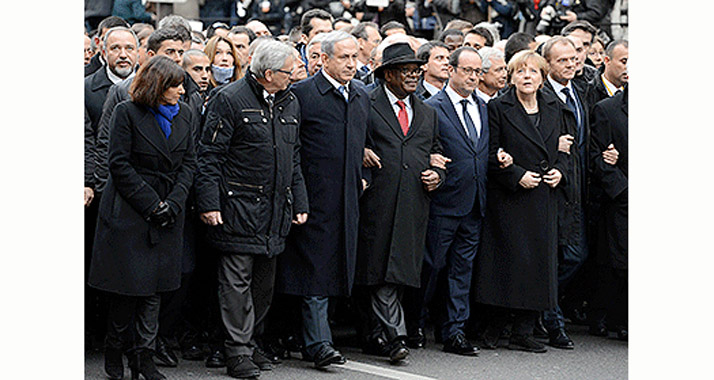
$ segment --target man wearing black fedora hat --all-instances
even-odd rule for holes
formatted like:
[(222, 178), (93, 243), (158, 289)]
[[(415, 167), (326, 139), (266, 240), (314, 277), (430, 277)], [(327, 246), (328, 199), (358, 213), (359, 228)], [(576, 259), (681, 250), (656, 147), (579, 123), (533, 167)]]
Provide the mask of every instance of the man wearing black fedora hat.
[(407, 335), (404, 313), (400, 301), (404, 286), (419, 288), (429, 206), (429, 193), (438, 187), (445, 177), (445, 170), (431, 165), (429, 155), (443, 152), (438, 137), (436, 110), (426, 106), (415, 94), (423, 61), (416, 59), (414, 52), (407, 43), (394, 43), (383, 50), (383, 64), (374, 71), (383, 84), (370, 92), (370, 109), (367, 126), (367, 146), (381, 158), (381, 165), (363, 169), (363, 176), (369, 184), (360, 200), (360, 213), (355, 284), (363, 287), (362, 308), (368, 316), (365, 334), (371, 347), (377, 346), (376, 353), (388, 356), (393, 363), (403, 361), (409, 353), (404, 341)]

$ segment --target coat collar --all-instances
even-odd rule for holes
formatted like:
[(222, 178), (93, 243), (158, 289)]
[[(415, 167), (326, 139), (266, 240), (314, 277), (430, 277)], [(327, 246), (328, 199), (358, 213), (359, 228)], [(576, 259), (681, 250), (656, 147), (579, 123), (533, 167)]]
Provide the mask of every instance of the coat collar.
[[(344, 99), (343, 97), (331, 83), (325, 77), (321, 70), (316, 73), (313, 77), (318, 90), (321, 95), (325, 95), (329, 91), (333, 91), (334, 95)], [(354, 81), (352, 80), (348, 83), (349, 89), (349, 102), (352, 102), (355, 97), (360, 96), (360, 92), (358, 91)]]
[(541, 116), (540, 127), (540, 133), (536, 130), (519, 101), (516, 95), (515, 87), (511, 87), (500, 99), (507, 108), (505, 113), (512, 116), (512, 125), (539, 147), (547, 154), (550, 154), (544, 142), (556, 131), (556, 127), (560, 125), (560, 113), (559, 100), (552, 91), (548, 91), (538, 90), (537, 97), (539, 112)]
[(422, 119), (417, 116), (423, 115), (423, 104), (415, 94), (409, 94), (409, 101), (413, 110), (411, 123), (406, 136), (402, 132), (401, 127), (386, 93), (384, 86), (384, 84), (371, 92), (370, 97), (375, 110), (386, 123), (390, 126), (393, 131), (400, 139), (407, 140), (411, 138), (416, 132), (420, 128)]
[(158, 152), (168, 160), (171, 161), (171, 157), (170, 153), (178, 146), (189, 136), (190, 128), (174, 128), (180, 124), (190, 125), (190, 121), (186, 120), (187, 114), (187, 110), (183, 104), (179, 103), (181, 109), (172, 122), (172, 130), (168, 140), (165, 136), (154, 116), (147, 106), (140, 105), (138, 106), (142, 111), (142, 116), (138, 123), (138, 133), (142, 135), (150, 144), (156, 148)]
[(105, 87), (110, 87), (114, 84), (108, 77), (105, 67), (102, 67), (94, 73), (91, 77), (91, 91), (95, 92)]

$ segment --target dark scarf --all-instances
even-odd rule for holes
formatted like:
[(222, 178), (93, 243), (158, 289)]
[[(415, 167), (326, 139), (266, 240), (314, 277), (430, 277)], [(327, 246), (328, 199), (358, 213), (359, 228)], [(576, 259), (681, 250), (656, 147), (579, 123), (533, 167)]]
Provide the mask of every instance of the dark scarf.
[(161, 129), (164, 133), (167, 139), (168, 139), (171, 133), (171, 122), (175, 116), (179, 113), (180, 108), (178, 103), (174, 105), (159, 105), (158, 109), (150, 108), (150, 110), (154, 116)]

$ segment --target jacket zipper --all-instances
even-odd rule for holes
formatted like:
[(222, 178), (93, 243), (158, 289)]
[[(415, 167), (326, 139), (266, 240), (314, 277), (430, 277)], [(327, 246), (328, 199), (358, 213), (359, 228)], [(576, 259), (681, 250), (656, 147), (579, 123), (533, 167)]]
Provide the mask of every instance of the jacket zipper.
[(210, 142), (214, 143), (218, 133), (220, 129), (222, 129), (223, 126), (222, 119), (219, 119), (218, 125), (217, 126), (214, 132), (212, 137), (212, 141)]
[(244, 187), (260, 190), (261, 190), (265, 187), (262, 185), (257, 185), (241, 183), (235, 182), (227, 181), (227, 183), (235, 186)]

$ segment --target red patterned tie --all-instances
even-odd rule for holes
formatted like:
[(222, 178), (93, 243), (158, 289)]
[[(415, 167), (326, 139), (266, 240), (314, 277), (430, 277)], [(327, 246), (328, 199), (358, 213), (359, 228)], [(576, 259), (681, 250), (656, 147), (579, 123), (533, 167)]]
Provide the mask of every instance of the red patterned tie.
[(400, 109), (398, 113), (398, 120), (399, 122), (404, 135), (406, 136), (409, 128), (408, 116), (405, 108), (405, 104), (401, 99), (396, 102)]

